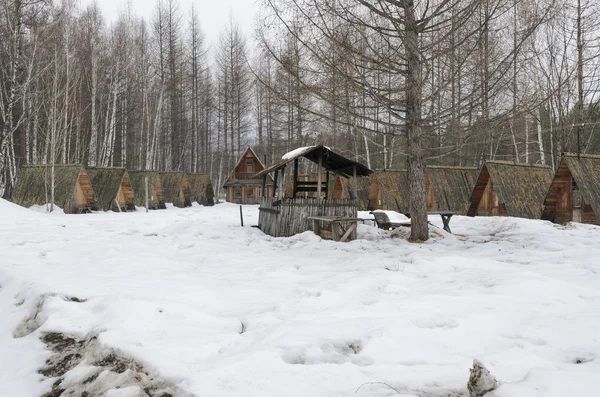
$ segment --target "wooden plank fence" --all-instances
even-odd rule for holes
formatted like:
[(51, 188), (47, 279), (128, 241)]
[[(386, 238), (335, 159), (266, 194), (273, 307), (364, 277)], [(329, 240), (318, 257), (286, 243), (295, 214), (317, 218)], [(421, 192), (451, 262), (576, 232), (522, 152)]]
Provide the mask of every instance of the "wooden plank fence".
[(277, 199), (270, 197), (262, 197), (261, 204), (259, 210), (259, 228), (266, 234), (276, 237), (288, 237), (305, 231), (312, 230), (312, 221), (307, 217), (324, 216), (333, 216), (349, 218), (356, 218), (359, 204), (357, 199), (337, 199), (317, 200), (313, 198), (293, 199)]

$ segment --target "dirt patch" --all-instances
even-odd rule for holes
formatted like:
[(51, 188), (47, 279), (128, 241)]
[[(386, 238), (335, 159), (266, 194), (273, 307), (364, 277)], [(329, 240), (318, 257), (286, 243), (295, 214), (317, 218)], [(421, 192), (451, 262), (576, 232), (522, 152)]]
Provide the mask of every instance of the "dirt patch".
[(157, 376), (152, 375), (145, 367), (115, 350), (101, 345), (96, 336), (92, 335), (84, 338), (80, 338), (59, 333), (43, 333), (40, 338), (53, 353), (39, 372), (47, 377), (57, 378), (49, 392), (45, 393), (40, 397), (63, 397), (67, 396), (86, 397), (103, 397), (109, 390), (135, 386), (139, 388), (139, 395), (150, 397), (194, 397)]

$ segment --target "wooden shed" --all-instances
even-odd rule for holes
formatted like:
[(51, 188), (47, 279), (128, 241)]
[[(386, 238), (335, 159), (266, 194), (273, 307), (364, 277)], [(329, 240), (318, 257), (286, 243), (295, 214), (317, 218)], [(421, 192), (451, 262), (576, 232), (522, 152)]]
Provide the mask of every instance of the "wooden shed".
[(478, 177), (479, 172), (478, 168), (472, 167), (434, 166), (427, 166), (425, 172), (425, 183), (427, 198), (427, 207), (428, 211), (444, 211), (453, 212), (459, 215), (466, 215), (470, 205), (470, 197)]
[[(332, 198), (334, 190), (335, 182), (335, 178), (329, 175), (329, 173), (325, 173), (321, 176), (323, 189), (326, 198)], [(317, 173), (307, 173), (305, 174), (298, 174), (298, 182), (302, 184), (306, 182), (313, 184), (317, 181)], [(286, 185), (286, 188), (284, 198), (292, 198), (293, 194), (293, 181), (289, 180)], [(302, 192), (300, 198), (316, 198), (316, 192)]]
[(354, 197), (353, 189), (354, 183), (354, 178), (345, 178), (336, 176), (334, 185), (332, 199), (359, 199), (359, 210), (363, 211), (372, 210), (369, 201), (369, 192), (371, 184), (372, 175), (370, 176), (356, 178), (357, 197)]
[(590, 155), (564, 154), (544, 201), (544, 209), (542, 215), (542, 219), (562, 224), (571, 221), (599, 225), (600, 215), (600, 155)]
[(487, 161), (481, 168), (476, 184), (470, 197), (470, 205), (467, 215), (472, 216), (508, 216), (535, 219), (541, 218), (545, 198), (552, 182), (553, 172), (552, 168), (548, 166), (502, 161)]
[(209, 175), (204, 173), (187, 173), (188, 185), (189, 183), (190, 198), (192, 202), (196, 202), (204, 206), (214, 206), (214, 192), (212, 184)]
[(127, 211), (135, 211), (134, 194), (127, 171), (123, 168), (110, 167), (100, 168), (88, 167), (87, 172), (94, 191), (94, 195), (96, 207), (100, 210), (107, 211), (111, 210), (120, 212)]
[[(250, 146), (244, 152), (238, 161), (235, 167), (229, 176), (223, 187), (226, 189), (226, 201), (239, 204), (258, 204), (262, 195), (262, 188), (263, 180), (262, 176), (255, 175), (266, 168)], [(266, 196), (272, 196), (274, 183), (270, 175), (268, 174), (265, 182)]]
[(370, 209), (391, 210), (401, 213), (409, 213), (409, 197), (408, 174), (406, 170), (385, 170), (378, 171), (372, 176), (368, 195), (369, 205)]
[(34, 205), (43, 205), (50, 202), (52, 181), (52, 167), (54, 167), (54, 203), (68, 214), (89, 212), (95, 208), (94, 197), (94, 192), (87, 173), (83, 165), (43, 165), (25, 166), (20, 169), (19, 175), (12, 198), (13, 203), (29, 208)]
[(128, 174), (132, 189), (135, 192), (134, 197), (134, 204), (141, 207), (145, 207), (145, 178), (148, 177), (148, 205), (149, 209), (166, 209), (160, 176), (158, 172), (152, 171), (129, 171)]
[(174, 206), (182, 208), (191, 206), (191, 197), (188, 176), (183, 172), (160, 172), (159, 174), (165, 203), (172, 203)]

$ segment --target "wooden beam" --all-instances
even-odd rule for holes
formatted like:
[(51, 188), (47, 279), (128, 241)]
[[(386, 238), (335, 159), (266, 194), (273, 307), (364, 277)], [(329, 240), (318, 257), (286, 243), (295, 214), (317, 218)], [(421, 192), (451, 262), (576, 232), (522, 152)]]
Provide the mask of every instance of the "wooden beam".
[(265, 188), (266, 190), (266, 184), (267, 174), (263, 175), (262, 185), (261, 189), (262, 189), (261, 197), (266, 197), (266, 193)]
[(329, 177), (330, 175), (329, 171), (326, 171), (326, 176), (325, 193), (325, 199), (328, 199), (329, 181)]
[(317, 199), (321, 199), (322, 183), (322, 164), (323, 158), (322, 151), (319, 152), (318, 162), (317, 181), (318, 181), (317, 188)]
[(292, 194), (292, 198), (296, 198), (298, 182), (298, 158), (297, 158), (295, 159), (294, 160), (293, 179), (293, 187)]
[(274, 181), (272, 193), (272, 197), (276, 197), (276, 192), (277, 188), (278, 178), (279, 170), (275, 170)]
[(356, 164), (354, 164), (353, 169), (353, 191), (354, 197), (352, 198), (356, 199), (357, 197), (357, 168)]

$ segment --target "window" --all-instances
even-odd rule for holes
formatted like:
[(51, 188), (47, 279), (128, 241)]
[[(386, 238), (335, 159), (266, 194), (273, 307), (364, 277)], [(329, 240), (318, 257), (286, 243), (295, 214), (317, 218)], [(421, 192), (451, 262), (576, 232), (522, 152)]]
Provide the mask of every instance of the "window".
[(246, 160), (246, 172), (249, 173), (253, 173), (254, 168), (253, 167), (254, 162), (253, 161), (252, 159), (248, 159), (250, 160)]
[(232, 198), (241, 198), (241, 194), (242, 190), (241, 189), (241, 185), (237, 184), (232, 186)]
[(247, 187), (246, 190), (246, 198), (252, 198), (254, 195), (254, 188), (250, 187)]

